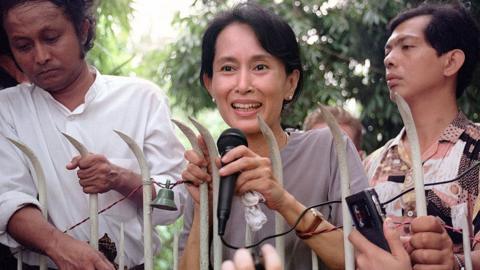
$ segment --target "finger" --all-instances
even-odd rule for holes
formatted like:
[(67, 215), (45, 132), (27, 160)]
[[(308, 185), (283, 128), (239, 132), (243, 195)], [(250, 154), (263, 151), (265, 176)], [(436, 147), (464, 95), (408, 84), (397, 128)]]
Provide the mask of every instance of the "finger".
[(249, 252), (245, 249), (239, 249), (234, 255), (234, 263), (236, 267), (237, 270), (247, 270), (254, 269), (254, 266), (252, 258)]
[(204, 136), (198, 135), (197, 139), (198, 145), (203, 153), (207, 161), (209, 158), (209, 154), (207, 146), (205, 141), (203, 137)]
[(393, 226), (390, 219), (387, 218), (384, 223), (383, 226), (384, 231), (384, 235), (387, 241), (392, 254), (394, 256), (398, 258), (408, 258), (408, 254), (404, 247), (403, 243), (400, 239), (400, 235), (398, 232)]
[(229, 163), (228, 164), (224, 163), (225, 164), (219, 171), (220, 175), (224, 176), (233, 174), (239, 172), (243, 172), (256, 169), (260, 167), (265, 167), (270, 169), (271, 171), (271, 164), (270, 159), (257, 156), (255, 157), (243, 157), (239, 159), (233, 161)]
[(416, 233), (411, 236), (410, 243), (415, 249), (435, 249), (439, 250), (447, 247), (450, 248), (452, 247), (452, 243), (450, 238), (447, 233), (424, 232)]
[(265, 244), (261, 249), (265, 261), (265, 265), (266, 269), (271, 270), (278, 270), (282, 269), (281, 260), (278, 254), (274, 248), (274, 247), (269, 244)]
[(185, 159), (190, 163), (197, 165), (199, 167), (207, 167), (208, 163), (206, 159), (193, 150), (186, 150), (184, 154)]
[(74, 156), (70, 162), (66, 164), (66, 169), (68, 170), (72, 170), (78, 167), (78, 160), (82, 157), (80, 156), (75, 156), (75, 158)]
[(227, 260), (222, 263), (221, 269), (224, 270), (236, 270), (235, 267), (234, 263), (230, 260)]
[(78, 178), (82, 179), (83, 178), (89, 178), (95, 176), (99, 173), (98, 171), (98, 167), (96, 166), (92, 166), (84, 169), (79, 169), (77, 172), (77, 174)]
[[(215, 164), (218, 169), (222, 168), (222, 164), (220, 159), (218, 156), (215, 160)], [(209, 172), (211, 172), (211, 168), (209, 163), (208, 170), (209, 168)]]
[(348, 238), (356, 250), (362, 254), (367, 253), (374, 250), (379, 249), (379, 248), (364, 237), (361, 233), (356, 230), (351, 230), (353, 231), (349, 234)]
[(237, 187), (237, 194), (242, 195), (246, 192), (251, 191), (256, 191), (262, 194), (265, 198), (267, 201), (270, 197), (271, 199), (272, 194), (277, 194), (285, 190), (280, 186), (276, 182), (271, 180), (270, 178), (264, 177), (262, 176), (245, 182), (240, 186)]
[(86, 169), (93, 166), (98, 163), (101, 162), (106, 162), (107, 160), (104, 156), (95, 154), (88, 153), (90, 154), (88, 154), (80, 159), (79, 158), (78, 165), (80, 169)]
[(451, 255), (453, 261), (453, 252), (452, 252), (449, 257), (449, 253), (445, 250), (427, 249), (415, 249), (410, 255), (413, 264), (424, 264), (428, 265), (441, 264), (449, 260)]
[(418, 217), (412, 220), (411, 225), (411, 229), (412, 233), (423, 232), (432, 232), (441, 233), (445, 230), (444, 229), (441, 223), (436, 217), (430, 216), (421, 216), (423, 217)]
[(404, 248), (407, 252), (409, 254), (414, 250), (413, 246), (410, 243), (411, 235), (406, 235), (408, 236), (400, 236), (400, 239), (402, 243)]
[(416, 264), (412, 267), (413, 269), (414, 270), (449, 270), (453, 269), (452, 267), (448, 268), (444, 265), (428, 265)]
[(202, 184), (204, 182), (210, 182), (211, 180), (211, 176), (204, 170), (195, 165), (190, 163), (182, 173), (182, 179), (185, 181), (191, 181), (196, 185)]
[(270, 168), (262, 167), (264, 168), (258, 168), (254, 170), (243, 171), (239, 176), (237, 180), (236, 189), (236, 190), (238, 194), (242, 194), (248, 191), (255, 190), (259, 190), (260, 186), (253, 186), (253, 188), (251, 183), (248, 182), (261, 179), (268, 182), (269, 181), (275, 181), (271, 178), (273, 178), (272, 172), (271, 172)]
[(101, 182), (96, 176), (88, 178), (79, 180), (79, 184), (82, 186), (83, 190), (84, 193), (93, 194), (99, 193), (103, 193), (109, 190), (108, 186)]
[(243, 145), (241, 145), (234, 148), (229, 151), (223, 156), (222, 155), (221, 161), (225, 164), (229, 163), (235, 160), (239, 159), (243, 157), (252, 157), (259, 156), (247, 147)]

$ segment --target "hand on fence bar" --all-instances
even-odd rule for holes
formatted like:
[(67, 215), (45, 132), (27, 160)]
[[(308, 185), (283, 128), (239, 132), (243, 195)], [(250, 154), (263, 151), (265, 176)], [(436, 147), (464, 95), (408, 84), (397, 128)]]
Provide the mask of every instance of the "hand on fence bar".
[[(209, 166), (209, 156), (207, 148), (205, 142), (200, 134), (198, 137), (198, 144), (203, 153), (203, 157), (194, 150), (186, 150), (184, 156), (188, 163), (186, 168), (182, 173), (182, 179), (188, 183), (186, 187), (193, 199), (198, 206), (200, 203), (200, 195), (199, 186), (204, 182), (209, 183), (209, 190), (211, 190), (211, 185), (212, 178), (211, 173), (211, 169)], [(218, 166), (220, 162), (218, 159)]]
[(277, 252), (274, 247), (266, 243), (262, 248), (262, 258), (258, 262), (254, 262), (251, 254), (245, 249), (240, 249), (235, 253), (233, 261), (229, 260), (224, 262), (222, 265), (222, 270), (253, 270), (257, 269), (274, 270), (278, 270), (282, 269), (281, 261), (279, 256)]
[(409, 256), (400, 239), (400, 235), (395, 229), (388, 218), (384, 223), (384, 234), (392, 253), (391, 254), (367, 240), (361, 233), (355, 230), (348, 236), (355, 249), (355, 260), (357, 269), (364, 270), (383, 270), (387, 265), (389, 270), (406, 270), (411, 269), (410, 260)]
[(84, 157), (80, 156), (75, 156), (65, 167), (70, 170), (78, 169), (76, 173), (79, 179), (79, 183), (82, 187), (85, 193), (103, 193), (115, 188), (119, 184), (118, 177), (119, 172), (115, 165), (109, 162), (109, 160), (103, 155), (89, 153), (89, 154)]
[(398, 225), (387, 219), (384, 224), (384, 234), (392, 253), (389, 253), (370, 242), (362, 235), (358, 231), (354, 231), (350, 234), (349, 239), (354, 246), (356, 251), (356, 261), (357, 269), (367, 269), (371, 270), (384, 269), (387, 264), (391, 270), (405, 270), (412, 269), (412, 265), (420, 269), (421, 268), (435, 267), (434, 269), (455, 269), (456, 263), (453, 251), (453, 245), (443, 225), (436, 217), (430, 216), (422, 216), (414, 219), (411, 223), (412, 236), (404, 244), (400, 239), (400, 235), (397, 229)]
[(419, 217), (411, 221), (411, 227), (412, 235), (409, 242), (413, 249), (410, 255), (410, 257), (415, 268), (420, 267), (434, 266), (438, 269), (454, 269), (455, 264), (456, 264), (453, 252), (453, 243), (442, 223), (438, 218), (431, 216), (427, 216), (423, 217)]

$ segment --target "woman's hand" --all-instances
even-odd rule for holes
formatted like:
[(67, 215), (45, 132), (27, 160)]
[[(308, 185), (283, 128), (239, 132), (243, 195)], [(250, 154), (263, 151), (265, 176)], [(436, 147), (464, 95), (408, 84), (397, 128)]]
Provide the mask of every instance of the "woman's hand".
[(203, 153), (203, 157), (193, 150), (187, 150), (184, 155), (184, 156), (188, 163), (185, 169), (182, 173), (182, 179), (189, 182), (186, 183), (186, 187), (196, 204), (200, 204), (200, 197), (199, 188), (200, 184), (205, 182), (209, 183), (209, 187), (212, 180), (211, 173), (211, 169), (209, 165), (209, 156), (207, 148), (203, 139), (200, 135), (198, 138), (198, 143)]
[(245, 146), (238, 146), (226, 153), (221, 160), (224, 165), (219, 172), (221, 177), (236, 173), (240, 173), (237, 180), (236, 187), (237, 194), (240, 195), (248, 191), (256, 191), (262, 194), (266, 200), (266, 204), (270, 209), (277, 210), (281, 207), (285, 197), (286, 191), (278, 183), (273, 174), (270, 158), (260, 156)]

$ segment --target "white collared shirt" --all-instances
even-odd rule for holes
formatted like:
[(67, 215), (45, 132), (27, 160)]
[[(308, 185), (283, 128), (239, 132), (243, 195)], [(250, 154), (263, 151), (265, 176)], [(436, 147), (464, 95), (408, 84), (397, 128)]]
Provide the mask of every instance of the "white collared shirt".
[[(12, 247), (19, 247), (18, 243), (6, 233), (6, 226), (11, 216), (25, 204), (39, 205), (37, 198), (38, 189), (31, 164), (23, 154), (6, 140), (4, 136), (10, 137), (19, 141), (31, 148), (40, 161), (46, 177), (48, 213), (49, 222), (62, 231), (77, 223), (88, 216), (88, 195), (83, 193), (75, 171), (69, 171), (64, 167), (78, 153), (59, 131), (69, 134), (85, 145), (89, 152), (105, 155), (112, 163), (139, 173), (139, 167), (133, 154), (128, 147), (113, 130), (118, 130), (132, 137), (143, 150), (153, 179), (163, 182), (168, 179), (174, 182), (179, 179), (184, 165), (183, 155), (184, 149), (175, 136), (166, 97), (154, 84), (142, 79), (101, 75), (98, 71), (95, 81), (86, 94), (84, 104), (71, 111), (57, 101), (47, 92), (33, 85), (23, 84), (0, 91), (0, 242)], [(125, 228), (125, 264), (130, 267), (141, 264), (143, 260), (142, 206), (137, 206), (132, 200), (124, 200), (99, 216), (99, 238), (107, 233), (119, 251), (120, 225), (123, 221)], [(175, 198), (179, 211), (172, 212), (157, 210), (153, 210), (153, 224), (167, 224), (173, 222), (182, 212), (186, 194), (185, 189), (181, 185), (175, 188)], [(99, 210), (124, 197), (114, 190), (99, 195)], [(89, 240), (89, 221), (67, 233), (75, 238), (84, 241)], [(24, 263), (38, 265), (38, 255), (26, 250), (23, 254)], [(160, 242), (154, 237), (154, 252), (158, 252)], [(54, 266), (50, 260), (49, 267)]]

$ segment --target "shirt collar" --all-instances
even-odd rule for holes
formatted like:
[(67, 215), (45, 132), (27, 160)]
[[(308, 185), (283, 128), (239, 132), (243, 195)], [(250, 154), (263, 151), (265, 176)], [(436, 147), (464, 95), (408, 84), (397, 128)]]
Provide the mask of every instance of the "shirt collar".
[(97, 95), (99, 91), (99, 89), (98, 85), (101, 80), (101, 73), (94, 67), (90, 67), (94, 69), (95, 73), (95, 77), (94, 81), (90, 87), (85, 95), (84, 102), (84, 103), (79, 106), (73, 111), (71, 112), (60, 103), (53, 98), (51, 94), (47, 91), (37, 86), (32, 84), (32, 89), (38, 89), (41, 95), (42, 95), (52, 102), (59, 105), (68, 114), (79, 114), (83, 113), (90, 103), (94, 100)]
[(95, 73), (95, 77), (94, 81), (87, 92), (85, 96), (85, 107), (93, 101), (97, 95), (99, 91), (99, 89), (98, 84), (100, 80), (101, 74), (96, 68), (92, 67), (94, 69)]
[[(460, 111), (457, 116), (444, 130), (439, 138), (438, 142), (447, 142), (456, 143), (462, 134), (466, 129), (469, 123), (468, 119), (463, 112)], [(392, 141), (387, 148), (389, 149), (399, 145), (404, 134), (406, 131), (404, 126), (399, 133)]]
[(388, 150), (399, 145), (401, 141), (401, 139), (406, 131), (404, 127), (403, 127), (401, 131), (399, 133), (391, 142), (388, 146), (388, 147), (387, 151)]
[(457, 116), (447, 127), (443, 132), (439, 139), (439, 142), (447, 142), (456, 143), (459, 139), (461, 135), (466, 129), (469, 124), (469, 120), (468, 119), (463, 112), (459, 112)]

